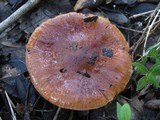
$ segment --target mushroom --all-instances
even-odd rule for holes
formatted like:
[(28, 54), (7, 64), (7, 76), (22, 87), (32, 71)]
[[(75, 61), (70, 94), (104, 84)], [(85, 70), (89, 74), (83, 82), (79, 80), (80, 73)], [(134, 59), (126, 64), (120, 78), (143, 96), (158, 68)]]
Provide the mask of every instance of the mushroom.
[(38, 92), (47, 100), (55, 105), (59, 106), (63, 108), (71, 109), (76, 110), (88, 110), (98, 108), (103, 106), (112, 101), (115, 97), (118, 94), (124, 89), (130, 78), (132, 69), (131, 64), (131, 58), (128, 52), (129, 48), (127, 43), (125, 39), (119, 30), (115, 26), (110, 23), (108, 19), (100, 16), (96, 16), (89, 14), (84, 14), (72, 12), (67, 14), (63, 14), (56, 17), (48, 20), (41, 24), (32, 34), (26, 47), (26, 60), (27, 66), (31, 81)]

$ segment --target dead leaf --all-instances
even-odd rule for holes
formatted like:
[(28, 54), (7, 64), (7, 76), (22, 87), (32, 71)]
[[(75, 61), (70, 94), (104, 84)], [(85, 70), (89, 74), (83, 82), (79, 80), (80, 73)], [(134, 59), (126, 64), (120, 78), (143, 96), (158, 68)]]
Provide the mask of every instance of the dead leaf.
[(140, 113), (144, 112), (143, 111), (143, 106), (144, 102), (141, 100), (140, 100), (136, 97), (135, 97), (131, 99), (130, 105)]
[(117, 4), (130, 4), (128, 5), (133, 4), (137, 1), (135, 0), (114, 0), (114, 3)]
[(78, 0), (74, 7), (75, 12), (76, 11), (81, 10), (85, 8), (90, 8), (95, 7), (99, 5), (104, 1), (102, 0)]
[(146, 107), (152, 109), (160, 109), (160, 99), (153, 99), (148, 101), (143, 105)]
[(137, 2), (159, 2), (159, 0), (137, 0)]

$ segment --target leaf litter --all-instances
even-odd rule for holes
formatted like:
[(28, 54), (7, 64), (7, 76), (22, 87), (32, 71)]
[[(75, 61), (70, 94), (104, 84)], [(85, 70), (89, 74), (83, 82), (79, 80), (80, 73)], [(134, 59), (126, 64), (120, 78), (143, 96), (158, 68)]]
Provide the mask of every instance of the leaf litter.
[[(5, 120), (9, 119), (44, 120), (91, 120), (117, 120), (116, 109), (116, 101), (123, 103), (129, 103), (131, 107), (132, 113), (132, 120), (137, 120), (141, 119), (150, 120), (158, 120), (160, 115), (159, 88), (155, 88), (151, 85), (147, 85), (144, 89), (139, 92), (136, 91), (137, 83), (140, 77), (134, 70), (130, 82), (127, 87), (113, 102), (108, 105), (98, 109), (84, 112), (74, 111), (64, 109), (60, 109), (42, 98), (37, 92), (34, 88), (30, 82), (28, 73), (26, 68), (25, 59), (25, 46), (30, 36), (37, 26), (38, 27), (45, 20), (56, 16), (60, 14), (66, 13), (76, 10), (74, 11), (82, 12), (86, 11), (93, 14), (108, 17), (111, 21), (114, 24), (121, 30), (129, 44), (132, 57), (133, 61), (136, 61), (143, 57), (148, 48), (159, 43), (160, 41), (160, 19), (159, 4), (160, 4), (158, 0), (88, 0), (59, 0), (61, 1), (56, 0), (54, 1), (50, 0), (46, 2), (42, 1), (35, 8), (31, 10), (12, 25), (0, 34), (0, 102), (0, 113), (1, 119)], [(26, 2), (26, 0), (2, 0), (0, 3), (0, 23)], [(153, 60), (149, 60), (146, 64), (146, 66), (153, 66)]]

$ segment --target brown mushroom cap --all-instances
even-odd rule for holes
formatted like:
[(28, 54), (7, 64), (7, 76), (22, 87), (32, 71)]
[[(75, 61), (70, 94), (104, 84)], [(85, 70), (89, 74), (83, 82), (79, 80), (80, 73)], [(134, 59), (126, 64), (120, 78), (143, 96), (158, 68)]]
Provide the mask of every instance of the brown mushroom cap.
[(103, 106), (114, 99), (114, 97), (124, 89), (130, 78), (131, 74), (131, 58), (128, 53), (129, 49), (128, 45), (123, 36), (120, 32), (115, 26), (110, 23), (108, 19), (102, 17), (98, 17), (91, 15), (85, 15), (80, 13), (76, 13), (72, 13), (64, 14), (48, 20), (40, 25), (33, 33), (30, 38), (27, 47), (26, 58), (27, 66), (33, 85), (44, 98), (54, 104), (63, 108), (78, 110), (86, 110), (98, 108)]

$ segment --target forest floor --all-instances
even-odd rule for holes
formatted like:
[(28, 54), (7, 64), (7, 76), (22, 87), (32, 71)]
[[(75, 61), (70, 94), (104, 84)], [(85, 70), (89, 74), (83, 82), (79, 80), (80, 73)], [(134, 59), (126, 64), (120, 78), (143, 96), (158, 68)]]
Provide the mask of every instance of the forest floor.
[[(139, 79), (150, 74), (148, 73), (143, 74), (145, 67), (152, 72), (150, 69), (155, 65), (160, 64), (160, 52), (159, 48), (160, 44), (160, 4), (159, 0), (46, 0), (48, 1), (42, 0), (30, 8), (17, 18), (14, 16), (17, 20), (11, 19), (8, 21), (13, 21), (4, 28), (4, 20), (26, 4), (29, 0), (0, 0), (0, 120), (10, 120), (8, 119), (19, 120), (23, 119), (26, 120), (117, 120), (117, 108), (116, 103), (119, 102), (120, 104), (129, 103), (131, 110), (131, 120), (160, 120), (160, 91), (159, 87), (160, 73), (160, 67), (156, 68), (157, 75), (150, 79), (146, 82), (142, 81), (138, 83)], [(64, 13), (68, 13), (70, 12), (91, 13), (95, 15), (100, 15), (108, 18), (112, 23), (116, 25), (125, 37), (129, 45), (132, 58), (132, 62), (137, 62), (140, 66), (133, 67), (133, 72), (130, 81), (124, 91), (119, 94), (115, 99), (115, 100), (103, 107), (98, 109), (87, 111), (76, 111), (60, 108), (50, 103), (40, 96), (38, 92), (34, 88), (31, 82), (26, 66), (25, 58), (26, 46), (30, 36), (36, 28), (43, 22), (48, 19)], [(147, 53), (149, 47), (152, 52)], [(139, 71), (136, 69), (142, 69)]]

